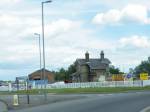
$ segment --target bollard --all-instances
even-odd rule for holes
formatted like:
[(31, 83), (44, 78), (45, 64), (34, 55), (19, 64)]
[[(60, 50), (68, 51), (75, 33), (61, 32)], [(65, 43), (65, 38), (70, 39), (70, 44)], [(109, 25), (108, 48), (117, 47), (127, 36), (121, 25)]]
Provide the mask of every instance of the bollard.
[(19, 104), (18, 95), (15, 95), (13, 96), (14, 100), (13, 105), (16, 106), (20, 105)]

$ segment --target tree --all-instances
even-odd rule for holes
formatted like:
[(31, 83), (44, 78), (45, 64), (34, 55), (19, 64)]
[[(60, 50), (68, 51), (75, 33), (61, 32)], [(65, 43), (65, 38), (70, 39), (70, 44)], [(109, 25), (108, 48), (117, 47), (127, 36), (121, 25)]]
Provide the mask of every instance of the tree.
[(70, 80), (70, 76), (71, 74), (76, 72), (75, 64), (73, 64), (71, 65), (67, 68), (67, 70), (63, 69), (65, 68), (61, 68), (58, 72), (53, 71), (53, 72), (55, 75), (55, 80), (58, 81), (69, 81)]
[(66, 72), (67, 71), (63, 68), (62, 68), (57, 72), (55, 72), (55, 80), (57, 81), (61, 81), (65, 80)]
[(120, 68), (114, 68), (116, 67), (112, 65), (112, 66), (109, 67), (109, 72), (112, 74), (120, 74), (121, 73), (119, 69)]
[(69, 66), (67, 71), (66, 72), (66, 80), (70, 80), (70, 76), (71, 74), (76, 72), (76, 69), (75, 64), (73, 64)]
[(133, 68), (129, 68), (129, 73), (132, 74), (134, 73), (134, 69)]
[(134, 73), (138, 78), (140, 74), (140, 73), (145, 72), (149, 74), (150, 74), (150, 57), (148, 57), (148, 60), (142, 61), (139, 65), (135, 67), (134, 72)]

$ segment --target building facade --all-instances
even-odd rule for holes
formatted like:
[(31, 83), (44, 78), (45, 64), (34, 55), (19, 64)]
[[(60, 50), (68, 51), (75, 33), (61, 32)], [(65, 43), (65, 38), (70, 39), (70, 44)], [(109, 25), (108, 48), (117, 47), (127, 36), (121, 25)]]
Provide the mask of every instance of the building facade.
[(72, 81), (75, 82), (88, 82), (99, 81), (103, 81), (105, 80), (107, 75), (109, 75), (109, 64), (111, 63), (110, 60), (104, 57), (104, 53), (105, 52), (101, 51), (100, 56), (100, 58), (90, 58), (89, 54), (87, 51), (85, 54), (85, 59), (77, 59), (75, 62), (76, 69), (76, 73), (73, 73), (71, 76)]
[(55, 81), (54, 74), (48, 70), (46, 68), (45, 71), (45, 76), (44, 78), (43, 73), (44, 69), (40, 69), (42, 70), (38, 70), (28, 75), (30, 81), (31, 80), (44, 80), (44, 79), (48, 81), (48, 83), (53, 83)]

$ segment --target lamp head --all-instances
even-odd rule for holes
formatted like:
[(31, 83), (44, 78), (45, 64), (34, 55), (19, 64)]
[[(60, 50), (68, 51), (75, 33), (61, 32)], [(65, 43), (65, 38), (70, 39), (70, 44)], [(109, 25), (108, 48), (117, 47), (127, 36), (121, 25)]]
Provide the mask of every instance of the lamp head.
[(39, 35), (41, 34), (35, 33), (33, 34), (35, 35)]
[(51, 3), (53, 1), (49, 0), (44, 2), (42, 3)]

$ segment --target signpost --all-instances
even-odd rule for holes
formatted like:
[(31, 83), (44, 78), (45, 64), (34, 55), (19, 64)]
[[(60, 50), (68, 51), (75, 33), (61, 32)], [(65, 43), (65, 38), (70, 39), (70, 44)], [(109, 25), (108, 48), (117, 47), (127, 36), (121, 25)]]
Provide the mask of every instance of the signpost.
[(130, 79), (132, 76), (132, 74), (127, 74), (127, 78)]
[(133, 74), (129, 73), (130, 74), (126, 74), (124, 78), (124, 80), (129, 81), (133, 81)]
[(148, 73), (140, 73), (140, 80), (148, 80)]

